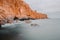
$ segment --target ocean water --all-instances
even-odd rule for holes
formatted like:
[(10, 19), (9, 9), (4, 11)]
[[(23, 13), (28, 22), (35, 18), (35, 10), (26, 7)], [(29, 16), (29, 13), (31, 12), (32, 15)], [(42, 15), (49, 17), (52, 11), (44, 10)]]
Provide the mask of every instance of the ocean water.
[[(39, 19), (39, 20), (31, 20), (31, 23), (26, 23), (25, 21), (21, 21), (21, 22), (17, 23), (16, 24), (14, 23), (12, 25), (7, 26), (8, 24), (7, 25), (4, 25), (4, 27), (3, 28), (7, 28), (3, 30), (0, 30), (0, 34), (3, 34), (4, 35), (5, 34), (11, 35), (12, 34), (13, 38), (10, 38), (11, 40), (13, 39), (13, 40), (17, 40), (17, 39), (19, 40), (22, 39), (22, 40), (60, 40), (60, 19), (56, 18), (56, 19)], [(35, 23), (36, 25), (34, 25)], [(16, 36), (16, 35), (18, 35)], [(13, 26), (12, 26), (13, 25)], [(9, 37), (9, 36), (8, 36)]]

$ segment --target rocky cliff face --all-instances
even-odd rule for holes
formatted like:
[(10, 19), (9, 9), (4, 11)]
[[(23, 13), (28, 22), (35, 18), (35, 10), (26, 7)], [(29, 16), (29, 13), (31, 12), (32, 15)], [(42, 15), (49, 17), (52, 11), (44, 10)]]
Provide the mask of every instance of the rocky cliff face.
[(22, 0), (0, 0), (0, 19), (13, 19), (15, 16), (19, 18), (30, 18), (39, 19), (43, 19), (48, 18), (46, 14), (40, 13), (37, 12), (32, 10), (27, 3), (26, 3)]

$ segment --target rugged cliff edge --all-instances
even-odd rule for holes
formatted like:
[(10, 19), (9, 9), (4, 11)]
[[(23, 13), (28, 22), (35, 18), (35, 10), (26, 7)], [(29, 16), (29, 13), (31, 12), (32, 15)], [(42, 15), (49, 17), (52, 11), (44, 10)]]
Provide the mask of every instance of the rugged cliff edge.
[(13, 19), (14, 17), (18, 17), (19, 19), (22, 18), (27, 18), (40, 19), (47, 19), (47, 17), (48, 19), (47, 14), (39, 13), (35, 11), (32, 10), (27, 3), (22, 0), (0, 0), (0, 19)]

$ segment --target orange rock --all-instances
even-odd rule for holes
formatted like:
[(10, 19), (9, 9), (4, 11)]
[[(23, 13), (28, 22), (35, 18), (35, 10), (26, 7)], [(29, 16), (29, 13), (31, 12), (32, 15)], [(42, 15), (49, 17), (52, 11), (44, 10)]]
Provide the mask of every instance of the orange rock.
[[(39, 13), (35, 11), (32, 10), (27, 3), (26, 3), (22, 0), (0, 0), (0, 19), (7, 19), (5, 18), (10, 19), (12, 18), (12, 20), (15, 16), (19, 18), (30, 18), (39, 19), (43, 19), (48, 18), (46, 14)], [(2, 12), (2, 16), (1, 14)], [(4, 14), (4, 18), (3, 16)]]

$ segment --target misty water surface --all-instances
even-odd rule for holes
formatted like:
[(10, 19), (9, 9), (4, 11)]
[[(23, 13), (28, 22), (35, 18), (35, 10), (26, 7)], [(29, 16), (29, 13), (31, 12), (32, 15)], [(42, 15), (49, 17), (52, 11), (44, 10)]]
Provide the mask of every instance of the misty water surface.
[[(13, 39), (16, 39), (17, 40), (17, 39), (20, 40), (21, 36), (23, 40), (60, 40), (60, 19), (40, 19), (40, 20), (31, 20), (31, 23), (26, 23), (24, 21), (23, 22), (17, 23), (16, 24), (13, 24), (9, 26), (5, 25), (5, 28), (8, 28), (6, 30), (0, 30), (0, 35), (2, 32), (3, 34), (13, 34), (13, 36), (14, 38)], [(31, 24), (37, 24), (37, 26), (31, 26)], [(18, 35), (16, 36), (16, 35)], [(15, 35), (15, 36), (14, 36)], [(18, 38), (17, 37), (18, 37)], [(11, 39), (12, 39), (12, 38)]]

